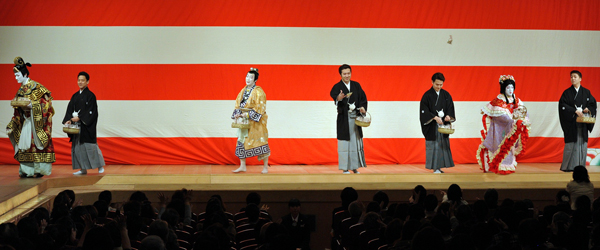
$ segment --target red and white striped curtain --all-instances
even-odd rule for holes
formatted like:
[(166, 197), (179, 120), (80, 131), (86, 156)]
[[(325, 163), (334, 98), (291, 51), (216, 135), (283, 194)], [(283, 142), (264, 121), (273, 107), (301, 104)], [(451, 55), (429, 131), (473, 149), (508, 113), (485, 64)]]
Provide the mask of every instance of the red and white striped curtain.
[[(575, 68), (583, 73), (582, 84), (600, 99), (600, 0), (573, 0), (489, 1), (473, 0), (349, 1), (337, 0), (161, 1), (157, 0), (101, 1), (64, 0), (60, 1), (0, 1), (0, 125), (7, 124), (13, 112), (9, 104), (19, 86), (12, 72), (14, 57), (20, 56), (32, 64), (29, 76), (53, 91), (55, 111), (53, 138), (59, 164), (70, 164), (70, 143), (60, 127), (68, 101), (78, 88), (76, 82), (78, 71), (86, 71), (91, 75), (89, 87), (99, 99), (98, 143), (108, 164), (236, 164), (240, 161), (234, 156), (236, 131), (230, 127), (235, 98), (245, 83), (245, 75), (250, 67), (258, 67), (260, 74), (257, 84), (266, 92), (271, 164), (337, 164), (335, 130), (336, 109), (329, 95), (330, 88), (341, 79), (336, 68), (345, 63), (352, 65), (352, 79), (360, 82), (368, 97), (373, 124), (363, 130), (367, 164), (419, 164), (425, 161), (425, 142), (419, 126), (418, 103), (423, 93), (431, 87), (430, 76), (440, 71), (447, 77), (443, 87), (453, 96), (456, 108), (456, 132), (450, 139), (455, 163), (476, 163), (475, 153), (480, 142), (481, 116), (479, 108), (499, 94), (498, 76), (512, 74), (516, 80), (515, 94), (527, 105), (532, 126), (528, 152), (518, 162), (561, 162), (564, 143), (558, 117), (558, 98), (570, 85), (569, 72)], [(5, 133), (0, 133), (0, 164), (16, 164), (10, 142)], [(600, 127), (590, 134), (589, 148), (600, 147)]]

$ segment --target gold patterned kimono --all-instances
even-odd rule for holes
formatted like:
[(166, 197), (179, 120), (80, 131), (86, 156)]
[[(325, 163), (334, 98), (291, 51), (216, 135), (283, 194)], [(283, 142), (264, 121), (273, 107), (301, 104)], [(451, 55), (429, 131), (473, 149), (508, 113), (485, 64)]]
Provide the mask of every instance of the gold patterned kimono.
[(14, 107), (14, 115), (6, 128), (11, 131), (8, 135), (15, 150), (14, 157), (21, 165), (19, 173), (22, 177), (32, 177), (36, 174), (46, 175), (50, 175), (51, 171), (51, 165), (55, 160), (55, 154), (51, 136), (52, 130), (52, 118), (55, 112), (52, 105), (53, 98), (50, 91), (42, 85), (28, 78), (27, 84), (21, 86), (14, 98), (26, 98), (30, 100), (32, 105), (31, 109), (18, 107)]
[[(250, 125), (250, 129), (239, 129), (238, 136), (238, 140), (235, 154), (241, 159), (257, 156), (259, 161), (262, 160), (270, 155), (270, 149), (268, 143), (268, 137), (267, 122), (268, 116), (266, 113), (266, 95), (261, 87), (256, 85), (250, 88), (245, 87), (241, 90), (236, 99), (235, 109), (232, 115), (232, 119), (237, 114), (247, 115)], [(247, 112), (243, 112), (240, 108), (249, 109), (251, 110)]]

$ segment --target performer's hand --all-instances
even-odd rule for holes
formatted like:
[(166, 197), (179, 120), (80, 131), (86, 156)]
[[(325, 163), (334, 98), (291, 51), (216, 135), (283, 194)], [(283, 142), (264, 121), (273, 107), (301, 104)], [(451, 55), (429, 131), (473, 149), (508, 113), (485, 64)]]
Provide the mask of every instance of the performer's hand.
[(73, 117), (71, 120), (74, 122), (76, 122), (80, 121), (79, 117)]
[(12, 133), (12, 129), (7, 129), (6, 131), (7, 135)]
[(588, 108), (587, 108), (583, 110), (583, 113), (589, 113), (590, 112)]
[(340, 90), (340, 93), (337, 97), (337, 101), (341, 101), (342, 99), (346, 97), (346, 95), (342, 92), (344, 91)]
[(583, 112), (578, 110), (574, 113), (576, 113), (578, 117), (582, 117), (583, 116)]
[(68, 121), (64, 123), (67, 125), (71, 124), (71, 120), (68, 120)]
[(434, 119), (438, 124), (443, 125), (443, 122), (441, 118), (437, 116), (435, 117), (434, 118)]
[(361, 114), (365, 114), (366, 112), (367, 111), (363, 108), (365, 107), (360, 107), (359, 110)]
[(236, 119), (242, 116), (240, 115), (242, 114), (236, 114), (234, 117), (234, 119)]
[(450, 116), (445, 116), (444, 121), (449, 122), (451, 120)]

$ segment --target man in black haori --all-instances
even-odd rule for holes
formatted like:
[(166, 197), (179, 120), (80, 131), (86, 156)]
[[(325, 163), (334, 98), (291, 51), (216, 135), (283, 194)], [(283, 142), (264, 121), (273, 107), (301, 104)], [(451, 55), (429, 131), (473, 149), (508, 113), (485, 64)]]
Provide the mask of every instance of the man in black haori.
[(432, 86), (423, 96), (420, 102), (420, 125), (426, 141), (426, 169), (434, 170), (434, 173), (443, 173), (442, 168), (447, 168), (455, 166), (450, 149), (449, 135), (438, 132), (438, 126), (443, 125), (448, 125), (455, 120), (455, 115), (454, 104), (451, 95), (447, 91), (442, 89), (445, 79), (442, 73), (437, 72), (432, 77)]
[(339, 170), (342, 170), (344, 174), (349, 174), (351, 169), (351, 171), (358, 174), (358, 167), (366, 167), (362, 138), (363, 138), (362, 127), (355, 125), (355, 120), (357, 116), (366, 113), (368, 103), (366, 95), (359, 83), (351, 80), (351, 67), (346, 64), (340, 66), (338, 70), (342, 79), (331, 88), (330, 95), (337, 107), (337, 123), (336, 128), (338, 144), (338, 158)]
[(594, 123), (578, 123), (576, 118), (585, 116), (596, 117), (597, 104), (595, 98), (591, 95), (590, 91), (581, 85), (582, 73), (574, 69), (570, 74), (572, 86), (564, 91), (559, 101), (559, 117), (564, 136), (565, 145), (563, 155), (563, 159), (560, 170), (567, 172), (573, 171), (575, 167), (581, 165), (586, 166), (588, 133), (593, 130)]

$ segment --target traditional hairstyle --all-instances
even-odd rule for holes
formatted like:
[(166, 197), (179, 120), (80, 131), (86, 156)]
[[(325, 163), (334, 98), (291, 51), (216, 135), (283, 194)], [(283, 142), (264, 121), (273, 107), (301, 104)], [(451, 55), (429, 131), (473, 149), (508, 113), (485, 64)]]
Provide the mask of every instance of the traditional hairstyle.
[(572, 70), (570, 73), (570, 75), (575, 74), (579, 75), (579, 78), (582, 78), (582, 73), (580, 71), (576, 70)]
[(253, 74), (255, 76), (254, 81), (257, 81), (259, 77), (258, 69), (256, 68), (251, 67), (249, 71), (248, 72), (249, 74)]
[(434, 74), (433, 75), (431, 79), (433, 83), (434, 82), (436, 81), (434, 80), (441, 80), (443, 83), (445, 80), (445, 78), (443, 74), (439, 72), (438, 72)]
[[(506, 102), (509, 103), (508, 98), (506, 95), (505, 90), (508, 85), (512, 85), (516, 88), (514, 77), (511, 75), (501, 75), (499, 79), (500, 87), (500, 93), (504, 95), (506, 99)], [(513, 102), (517, 101), (515, 99), (514, 92), (512, 96)]]
[(346, 69), (350, 69), (350, 72), (352, 72), (351, 66), (347, 64), (344, 64), (340, 66), (338, 70), (340, 75), (341, 75), (342, 70)]
[(23, 76), (29, 76), (29, 72), (27, 68), (32, 66), (29, 62), (25, 63), (22, 57), (16, 57), (14, 60), (15, 67), (14, 65), (13, 71), (14, 73), (21, 72)]
[(79, 71), (78, 77), (80, 76), (84, 76), (86, 79), (86, 81), (89, 81), (90, 77), (88, 73), (84, 71), (80, 72)]

